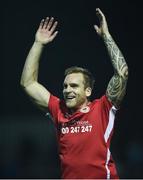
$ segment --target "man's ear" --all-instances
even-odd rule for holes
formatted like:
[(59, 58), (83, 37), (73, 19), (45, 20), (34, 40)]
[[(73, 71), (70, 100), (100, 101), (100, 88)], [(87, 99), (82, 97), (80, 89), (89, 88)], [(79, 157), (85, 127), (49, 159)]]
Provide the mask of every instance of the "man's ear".
[(91, 96), (92, 89), (89, 87), (87, 87), (85, 93), (86, 91), (86, 96), (89, 97)]

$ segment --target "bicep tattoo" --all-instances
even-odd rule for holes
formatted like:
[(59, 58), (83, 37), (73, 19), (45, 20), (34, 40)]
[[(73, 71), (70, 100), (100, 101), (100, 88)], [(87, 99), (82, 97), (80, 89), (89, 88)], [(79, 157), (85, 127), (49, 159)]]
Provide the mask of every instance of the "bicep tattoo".
[(108, 98), (114, 105), (118, 107), (120, 104), (125, 94), (126, 90), (126, 88), (127, 80), (123, 79), (122, 77), (118, 75), (114, 75), (111, 79), (108, 85), (106, 92), (106, 94)]

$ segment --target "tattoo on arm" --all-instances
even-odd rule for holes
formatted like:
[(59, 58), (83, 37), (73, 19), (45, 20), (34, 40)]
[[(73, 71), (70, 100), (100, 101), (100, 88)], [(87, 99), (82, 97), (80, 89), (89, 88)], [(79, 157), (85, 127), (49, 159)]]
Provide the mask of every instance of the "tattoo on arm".
[(114, 41), (111, 36), (108, 36), (104, 35), (103, 38), (108, 51), (108, 53), (110, 57), (112, 65), (113, 65), (114, 71), (115, 72), (113, 77), (111, 79), (108, 85), (107, 89), (106, 94), (109, 99), (114, 105), (119, 106), (125, 94), (127, 81), (128, 77), (128, 67), (124, 58), (121, 52), (118, 47)]
[(125, 80), (121, 77), (118, 75), (114, 75), (111, 79), (108, 85), (106, 92), (106, 94), (109, 99), (115, 106), (119, 107), (124, 96), (126, 91), (126, 88), (127, 80)]

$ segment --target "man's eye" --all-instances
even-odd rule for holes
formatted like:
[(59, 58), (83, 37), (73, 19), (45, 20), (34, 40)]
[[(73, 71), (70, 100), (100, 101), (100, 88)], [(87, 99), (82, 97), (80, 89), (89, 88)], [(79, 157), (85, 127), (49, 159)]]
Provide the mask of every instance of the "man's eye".
[(74, 84), (72, 85), (71, 86), (71, 87), (76, 88), (79, 86), (75, 84)]
[(63, 88), (66, 89), (67, 87), (67, 85), (63, 85)]

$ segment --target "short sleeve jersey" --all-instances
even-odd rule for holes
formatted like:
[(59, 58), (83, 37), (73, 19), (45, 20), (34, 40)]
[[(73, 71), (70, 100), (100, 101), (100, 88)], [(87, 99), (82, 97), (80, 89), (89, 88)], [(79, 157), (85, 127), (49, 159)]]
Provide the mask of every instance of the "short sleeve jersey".
[(59, 148), (60, 158), (61, 160), (62, 178), (67, 179), (77, 179), (81, 178), (85, 179), (94, 179), (98, 178), (103, 179), (118, 179), (118, 177), (116, 169), (115, 164), (111, 155), (110, 149), (110, 143), (113, 132), (114, 122), (115, 117), (116, 109), (107, 98), (105, 94), (100, 98), (93, 101), (90, 104), (71, 115), (69, 113), (64, 102), (55, 96), (51, 95), (50, 94), (50, 98), (48, 106), (49, 111), (53, 118), (55, 125), (57, 129)]

